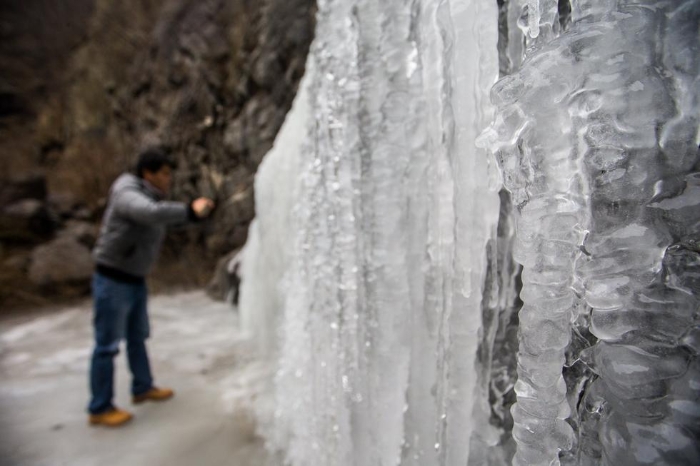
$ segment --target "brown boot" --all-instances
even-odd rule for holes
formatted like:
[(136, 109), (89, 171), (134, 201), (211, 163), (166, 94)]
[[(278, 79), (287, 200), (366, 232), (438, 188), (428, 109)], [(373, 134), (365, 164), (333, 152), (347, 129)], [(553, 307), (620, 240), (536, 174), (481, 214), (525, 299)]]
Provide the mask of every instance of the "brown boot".
[(132, 419), (132, 414), (126, 411), (117, 408), (113, 408), (102, 413), (89, 415), (89, 425), (103, 425), (111, 427), (117, 427), (126, 423)]
[(164, 401), (174, 396), (173, 390), (168, 388), (164, 388), (152, 387), (151, 389), (143, 393), (132, 397), (132, 401), (134, 404), (138, 404), (148, 400), (153, 401)]

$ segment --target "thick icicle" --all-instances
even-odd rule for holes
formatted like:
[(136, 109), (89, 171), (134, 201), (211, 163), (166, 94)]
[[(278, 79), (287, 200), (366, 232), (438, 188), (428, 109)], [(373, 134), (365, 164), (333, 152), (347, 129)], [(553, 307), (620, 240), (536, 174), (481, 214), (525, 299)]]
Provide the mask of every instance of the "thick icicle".
[[(698, 96), (698, 2), (646, 5), (639, 2), (581, 1), (574, 4), (571, 28), (558, 39), (536, 43), (519, 71), (497, 83), (493, 96), (499, 107), (494, 127), (483, 136), (483, 144), (491, 144), (503, 167), (505, 180), (518, 206), (516, 259), (524, 265), (522, 298), (525, 304), (520, 314), (521, 341), (513, 434), (519, 445), (514, 464), (587, 464), (695, 464), (698, 460), (697, 433), (689, 391), (698, 378), (693, 339), (683, 340), (695, 327), (689, 309), (697, 308), (698, 290), (688, 274), (697, 256), (691, 238), (697, 235), (698, 205), (690, 193), (696, 190), (698, 128), (697, 107), (687, 104)], [(567, 416), (579, 435), (574, 439)], [(572, 327), (575, 341), (569, 339)]]

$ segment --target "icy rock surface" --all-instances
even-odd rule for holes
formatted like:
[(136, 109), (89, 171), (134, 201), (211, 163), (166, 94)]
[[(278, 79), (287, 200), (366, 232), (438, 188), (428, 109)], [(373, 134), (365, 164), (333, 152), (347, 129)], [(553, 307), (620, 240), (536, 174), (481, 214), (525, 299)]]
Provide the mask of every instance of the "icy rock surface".
[(517, 213), (515, 259), (524, 266), (517, 381), (513, 436), (519, 445), (513, 464), (548, 464), (552, 461), (570, 464), (700, 464), (698, 402), (698, 287), (700, 199), (698, 195), (698, 111), (700, 56), (698, 37), (699, 2), (573, 1), (572, 23), (560, 36), (554, 27), (548, 41), (532, 31), (531, 14), (524, 62), (517, 56), (509, 61), (520, 68), (494, 85), (492, 100), (498, 107), (495, 123), (479, 142), (492, 150), (501, 164), (506, 187), (513, 193)]
[(493, 464), (541, 465), (560, 464), (699, 464), (698, 439), (700, 432), (699, 300), (700, 292), (700, 163), (698, 159), (699, 89), (698, 2), (513, 0), (509, 2), (360, 0), (319, 0), (316, 33), (297, 100), (256, 179), (256, 221), (244, 253), (241, 303), (242, 321), (277, 368), (269, 401), (260, 415), (267, 444), (293, 466), (373, 465), (454, 466)]

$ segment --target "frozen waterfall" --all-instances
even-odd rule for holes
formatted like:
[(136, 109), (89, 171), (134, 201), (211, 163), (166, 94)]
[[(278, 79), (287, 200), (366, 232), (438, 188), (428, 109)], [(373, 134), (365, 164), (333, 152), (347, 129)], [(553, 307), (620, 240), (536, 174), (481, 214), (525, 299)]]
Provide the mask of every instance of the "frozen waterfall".
[(407, 466), (700, 464), (700, 156), (700, 2), (625, 0), (491, 0), (318, 0), (316, 36), (294, 106), (255, 180), (257, 215), (244, 252), (241, 321), (275, 369), (268, 401), (259, 408), (262, 434), (291, 466)]

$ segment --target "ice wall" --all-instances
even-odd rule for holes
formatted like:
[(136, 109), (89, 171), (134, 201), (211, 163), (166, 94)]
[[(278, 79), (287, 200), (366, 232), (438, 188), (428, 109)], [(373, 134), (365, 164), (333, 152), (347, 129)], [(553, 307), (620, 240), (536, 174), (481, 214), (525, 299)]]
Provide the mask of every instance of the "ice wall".
[[(284, 305), (286, 292), (283, 286), (284, 275), (289, 266), (289, 258), (293, 251), (294, 237), (291, 224), (292, 211), (298, 200), (300, 170), (308, 139), (312, 115), (310, 105), (309, 87), (311, 82), (308, 78), (304, 78), (299, 88), (291, 109), (277, 136), (274, 146), (265, 156), (258, 170), (254, 185), (257, 214), (249, 229), (249, 236), (242, 254), (240, 275), (245, 278), (242, 287), (239, 305), (242, 329), (254, 338), (261, 355), (272, 359), (276, 358), (279, 348), (277, 330)], [(315, 71), (313, 60), (307, 60), (306, 75), (311, 76)]]
[[(264, 180), (278, 178), (279, 152), (299, 160), (299, 172), (286, 173), (298, 180), (292, 215), (284, 221), (283, 212), (258, 196), (258, 220), (246, 250), (242, 300), (245, 315), (258, 314), (257, 299), (269, 304), (271, 294), (279, 298), (279, 368), (275, 380), (275, 417), (269, 432), (271, 446), (284, 450), (291, 465), (466, 464), (476, 386), (475, 357), (481, 313), (481, 295), (486, 267), (485, 243), (496, 234), (499, 180), (496, 165), (472, 142), (492, 117), (487, 93), (497, 77), (497, 55), (480, 50), (496, 50), (496, 5), (458, 2), (425, 2), (319, 1), (317, 35), (309, 57), (310, 68), (302, 82), (313, 113), (303, 134), (308, 140), (297, 153), (290, 145), (284, 128), (262, 170), (255, 189), (278, 192)], [(285, 276), (281, 290), (276, 271), (264, 272), (268, 258), (285, 256)], [(265, 237), (286, 236), (286, 243), (265, 241)], [(284, 127), (299, 118), (296, 105)]]
[[(549, 464), (561, 450), (561, 461), (571, 464), (699, 464), (698, 447), (698, 392), (700, 373), (697, 360), (698, 304), (698, 247), (700, 200), (698, 196), (698, 109), (700, 58), (698, 30), (700, 7), (699, 2), (573, 1), (572, 24), (559, 37), (555, 28), (547, 33), (549, 40), (536, 40), (529, 20), (529, 48), (519, 70), (498, 82), (491, 95), (499, 110), (494, 125), (480, 143), (492, 148), (503, 169), (506, 186), (513, 194), (516, 205), (516, 260), (524, 265), (518, 365), (513, 435), (519, 445), (513, 464)], [(551, 10), (553, 2), (540, 2), (540, 11)]]
[[(698, 349), (700, 190), (698, 154), (699, 2), (514, 0), (500, 3), (476, 1), (319, 0), (317, 31), (296, 103), (256, 179), (257, 218), (245, 250), (241, 314), (276, 370), (267, 414), (261, 412), (262, 430), (269, 444), (293, 466), (340, 465), (421, 465), (535, 464), (697, 464), (700, 419)], [(522, 278), (522, 310), (514, 296)], [(518, 401), (508, 413), (513, 385)], [(524, 266), (521, 277), (512, 258)]]

